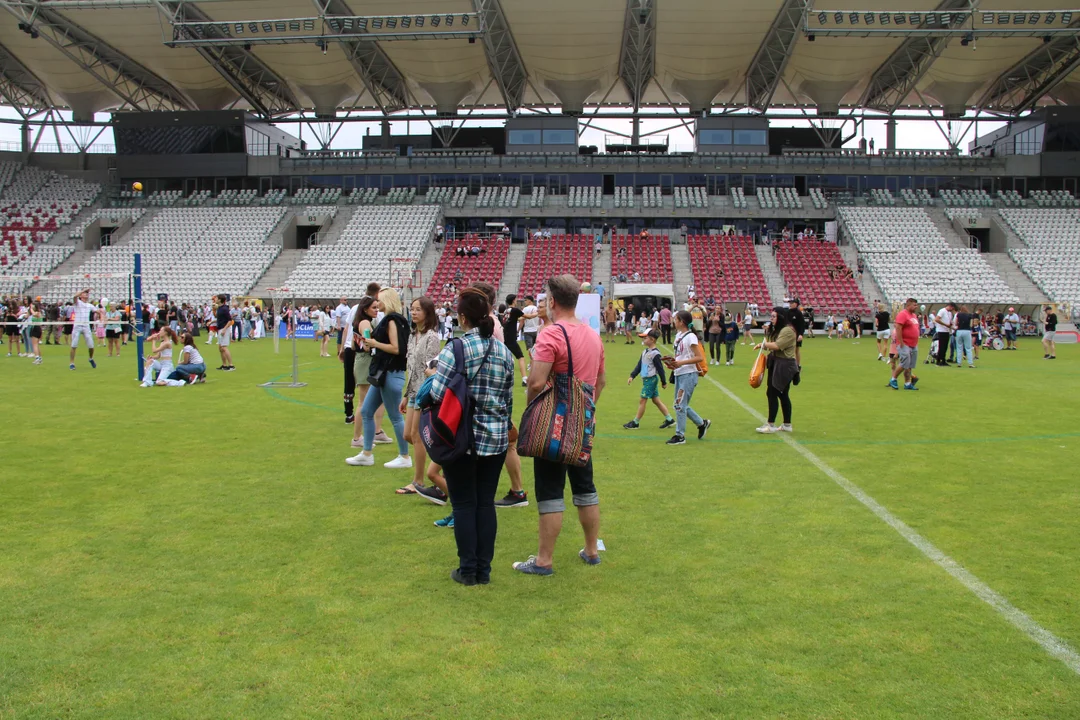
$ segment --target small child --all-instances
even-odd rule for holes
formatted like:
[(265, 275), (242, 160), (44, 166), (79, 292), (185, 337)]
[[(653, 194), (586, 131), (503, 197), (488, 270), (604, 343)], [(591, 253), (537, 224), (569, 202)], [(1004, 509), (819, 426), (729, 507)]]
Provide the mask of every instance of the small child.
[(659, 396), (658, 385), (662, 383), (663, 389), (667, 387), (666, 376), (660, 352), (655, 345), (660, 336), (658, 329), (651, 329), (639, 335), (643, 340), (645, 348), (637, 364), (629, 376), (628, 385), (632, 384), (635, 378), (640, 374), (643, 379), (643, 386), (641, 392), (638, 410), (635, 418), (622, 426), (626, 429), (638, 429), (648, 401), (652, 400), (665, 419), (659, 429), (664, 429), (674, 425), (675, 421)]
[(726, 357), (725, 365), (730, 366), (734, 366), (735, 346), (740, 334), (738, 324), (729, 313), (726, 317), (724, 327), (725, 334), (724, 338)]

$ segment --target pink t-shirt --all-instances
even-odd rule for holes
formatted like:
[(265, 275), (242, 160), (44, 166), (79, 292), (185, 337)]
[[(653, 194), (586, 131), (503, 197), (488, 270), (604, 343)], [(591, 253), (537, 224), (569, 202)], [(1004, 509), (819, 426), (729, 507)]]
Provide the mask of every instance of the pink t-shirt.
[(671, 324), (672, 314), (670, 308), (665, 307), (660, 310), (660, 324), (665, 325)]
[(919, 339), (919, 320), (915, 315), (904, 309), (899, 312), (896, 317), (896, 323), (902, 327), (902, 341), (905, 346), (910, 347), (917, 347)]
[(494, 326), (493, 337), (500, 342), (504, 342), (504, 331), (501, 323), (493, 311), (490, 315), (494, 322)]
[[(595, 387), (598, 376), (604, 369), (605, 357), (603, 345), (597, 332), (584, 324), (557, 323), (564, 328), (569, 337), (574, 363), (574, 375), (583, 381)], [(531, 356), (538, 362), (552, 363), (554, 372), (559, 373), (567, 372), (568, 362), (564, 335), (556, 324), (547, 324), (539, 333)]]

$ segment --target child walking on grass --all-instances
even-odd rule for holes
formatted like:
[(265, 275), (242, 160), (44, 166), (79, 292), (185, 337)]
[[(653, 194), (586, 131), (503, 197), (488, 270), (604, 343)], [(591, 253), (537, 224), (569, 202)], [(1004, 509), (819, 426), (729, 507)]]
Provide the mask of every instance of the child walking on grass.
[(664, 417), (664, 423), (659, 427), (663, 429), (671, 426), (676, 422), (659, 396), (658, 384), (666, 389), (667, 385), (665, 372), (660, 353), (655, 344), (660, 335), (659, 330), (654, 328), (640, 334), (645, 347), (637, 364), (630, 374), (628, 384), (629, 386), (640, 373), (643, 381), (638, 410), (635, 418), (622, 426), (626, 429), (636, 429), (640, 427), (640, 422), (645, 413), (647, 403), (650, 399)]

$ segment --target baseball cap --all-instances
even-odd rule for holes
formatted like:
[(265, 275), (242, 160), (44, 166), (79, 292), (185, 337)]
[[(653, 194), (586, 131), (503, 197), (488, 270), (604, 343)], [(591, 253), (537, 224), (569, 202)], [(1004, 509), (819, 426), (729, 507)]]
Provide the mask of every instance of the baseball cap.
[(655, 328), (647, 331), (643, 333), (639, 333), (638, 336), (642, 338), (650, 337), (654, 339), (659, 339), (660, 335), (659, 331)]
[(1015, 307), (1009, 307), (1008, 310), (1011, 313), (1015, 311), (1014, 308)]

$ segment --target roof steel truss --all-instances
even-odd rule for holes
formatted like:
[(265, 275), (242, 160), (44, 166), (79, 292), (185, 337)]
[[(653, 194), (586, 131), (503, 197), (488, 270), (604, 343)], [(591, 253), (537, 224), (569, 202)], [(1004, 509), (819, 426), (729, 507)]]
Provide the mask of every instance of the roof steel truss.
[(627, 6), (624, 22), (624, 31), (620, 55), (619, 74), (630, 94), (635, 109), (640, 107), (646, 90), (655, 73), (656, 35), (656, 0), (627, 0)]
[[(267, 118), (287, 113), (300, 108), (300, 104), (285, 80), (264, 63), (248, 48), (225, 45), (196, 45), (195, 49), (234, 89), (252, 108), (255, 112)], [(155, 4), (175, 28), (177, 22), (210, 22), (211, 18), (195, 4), (183, 2), (162, 0)], [(214, 25), (207, 25), (203, 32), (208, 34), (221, 33)], [(182, 34), (184, 30), (175, 31)]]
[[(1037, 102), (1080, 66), (1080, 37), (1075, 32), (1072, 36), (1053, 37), (1050, 42), (1041, 45), (999, 76), (980, 100), (978, 107), (1004, 110), (1016, 114), (1033, 108)], [(1070, 26), (1080, 29), (1080, 18)]]
[(35, 0), (0, 0), (0, 5), (12, 15), (33, 28), (50, 44), (107, 87), (134, 110), (179, 110), (194, 109), (192, 103), (170, 83), (80, 26)]
[(500, 0), (473, 0), (473, 5), (484, 31), (482, 37), (489, 68), (500, 90), (507, 110), (512, 112), (521, 106), (528, 81), (528, 75), (505, 15)]
[(781, 79), (801, 31), (805, 11), (809, 4), (808, 0), (785, 0), (747, 70), (746, 78), (747, 106), (765, 112)]
[[(342, 39), (338, 41), (340, 46), (367, 90), (384, 114), (386, 114), (412, 106), (405, 78), (377, 42), (353, 39)], [(330, 16), (355, 16), (344, 0), (313, 0), (321, 15)]]
[(24, 108), (35, 110), (44, 110), (52, 107), (45, 85), (16, 57), (6, 48), (0, 44), (0, 97), (21, 113)]

